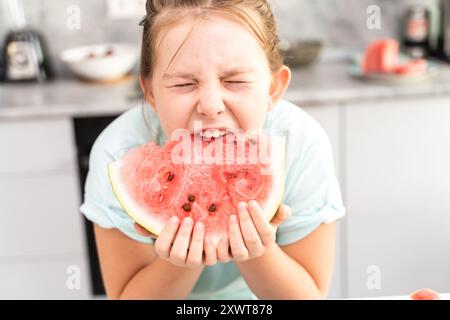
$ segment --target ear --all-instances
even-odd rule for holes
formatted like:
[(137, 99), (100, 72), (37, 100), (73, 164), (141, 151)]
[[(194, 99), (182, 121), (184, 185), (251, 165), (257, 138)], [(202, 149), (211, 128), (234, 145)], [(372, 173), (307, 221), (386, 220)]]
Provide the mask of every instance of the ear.
[(283, 96), (289, 85), (291, 80), (291, 71), (287, 66), (283, 65), (280, 69), (272, 74), (272, 81), (270, 89), (269, 106), (269, 112)]
[(154, 97), (152, 87), (151, 80), (145, 77), (141, 76), (139, 76), (139, 79), (140, 87), (145, 99), (152, 109), (154, 109)]

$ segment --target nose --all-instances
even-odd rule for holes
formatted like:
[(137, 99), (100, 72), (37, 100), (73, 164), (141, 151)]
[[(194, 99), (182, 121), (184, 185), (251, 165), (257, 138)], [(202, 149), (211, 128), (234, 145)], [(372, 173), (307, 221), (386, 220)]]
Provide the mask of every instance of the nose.
[(206, 118), (210, 119), (214, 119), (225, 111), (225, 106), (224, 104), (221, 89), (213, 87), (207, 87), (209, 88), (204, 87), (201, 91), (197, 107), (197, 112)]

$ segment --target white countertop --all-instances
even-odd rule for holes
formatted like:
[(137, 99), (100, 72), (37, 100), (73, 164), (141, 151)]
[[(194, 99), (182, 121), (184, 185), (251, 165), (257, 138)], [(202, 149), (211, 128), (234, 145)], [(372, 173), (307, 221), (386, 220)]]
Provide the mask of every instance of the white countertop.
[(338, 103), (355, 101), (370, 100), (413, 97), (423, 97), (439, 95), (450, 95), (450, 64), (447, 64), (438, 62), (439, 74), (433, 78), (423, 82), (403, 84), (391, 84), (365, 81), (353, 78), (347, 73), (348, 63), (345, 59), (323, 63), (319, 63), (303, 70), (293, 70), (293, 78), (290, 87), (285, 96), (289, 100), (293, 101), (301, 105), (319, 105), (327, 103)]
[[(352, 300), (411, 300), (410, 296), (408, 295), (404, 295), (406, 296), (391, 296), (371, 297), (363, 298), (349, 299)], [(439, 296), (440, 296), (440, 300), (450, 300), (450, 293), (440, 293)]]
[(137, 97), (133, 80), (111, 85), (85, 83), (75, 80), (58, 80), (44, 84), (0, 84), (0, 119), (6, 120), (21, 117), (75, 116), (102, 115), (112, 115), (121, 113), (140, 103), (140, 101)]
[[(76, 116), (97, 115), (111, 115), (121, 113), (141, 103), (137, 95), (137, 90), (136, 82), (132, 80), (112, 85), (90, 84), (83, 83), (74, 79), (65, 79), (43, 84), (0, 84), (0, 120), (16, 119), (22, 117)], [(347, 73), (347, 59), (341, 58), (333, 60), (325, 60), (305, 69), (293, 70), (293, 77), (291, 85), (286, 93), (285, 98), (301, 106), (320, 105), (334, 103), (343, 103), (352, 101), (373, 100), (409, 97), (422, 97), (440, 95), (450, 95), (450, 64), (440, 64), (440, 74), (428, 82), (411, 84), (391, 85), (380, 83), (364, 82), (350, 77)]]

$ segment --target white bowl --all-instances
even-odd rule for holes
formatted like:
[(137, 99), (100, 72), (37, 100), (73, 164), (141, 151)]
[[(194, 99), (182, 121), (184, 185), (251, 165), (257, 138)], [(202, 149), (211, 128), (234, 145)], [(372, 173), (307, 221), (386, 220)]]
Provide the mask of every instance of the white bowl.
[(74, 74), (83, 79), (94, 81), (112, 81), (120, 79), (129, 73), (135, 65), (138, 58), (138, 50), (135, 45), (116, 43), (102, 44), (78, 47), (65, 50), (61, 53), (60, 58)]

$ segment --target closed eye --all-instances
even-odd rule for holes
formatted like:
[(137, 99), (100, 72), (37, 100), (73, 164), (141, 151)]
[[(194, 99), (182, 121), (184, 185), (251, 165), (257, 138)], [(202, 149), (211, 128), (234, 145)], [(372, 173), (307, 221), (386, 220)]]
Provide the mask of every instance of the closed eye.
[(226, 87), (231, 90), (243, 90), (248, 88), (250, 84), (250, 82), (248, 81), (225, 81), (224, 83), (225, 87)]
[(182, 84), (178, 84), (171, 87), (175, 87), (180, 88), (183, 87), (187, 87), (192, 85), (196, 85), (193, 83), (186, 83)]

